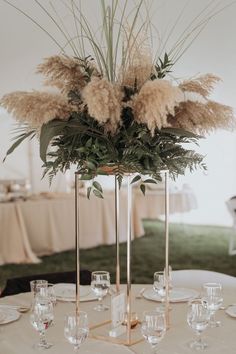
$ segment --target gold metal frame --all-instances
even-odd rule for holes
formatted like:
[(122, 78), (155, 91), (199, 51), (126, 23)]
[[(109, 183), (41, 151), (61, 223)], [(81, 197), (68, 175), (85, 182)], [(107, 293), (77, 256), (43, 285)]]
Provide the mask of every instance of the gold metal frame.
[(170, 285), (169, 278), (169, 172), (170, 171), (166, 170), (162, 172), (164, 172), (165, 180), (165, 288), (166, 292), (165, 301), (165, 306), (166, 324), (168, 330), (170, 327), (170, 312), (169, 285)]
[[(131, 175), (127, 175), (127, 288), (126, 292), (127, 298), (127, 305), (126, 309), (127, 315), (127, 325), (126, 340), (113, 338), (108, 336), (103, 336), (94, 334), (90, 334), (90, 336), (97, 339), (101, 339), (106, 341), (129, 346), (136, 344), (142, 341), (144, 338), (132, 339), (131, 324), (132, 303), (131, 299), (132, 293), (131, 282), (131, 249), (132, 227), (132, 194)], [(169, 184), (169, 170), (164, 171), (165, 181), (165, 256), (165, 262), (166, 276), (165, 280), (166, 284), (166, 294), (165, 305), (167, 328), (169, 328), (170, 324), (169, 314), (170, 310), (169, 301)], [(78, 180), (79, 172), (75, 172), (75, 234), (76, 256), (76, 314), (79, 315), (80, 307), (80, 258), (79, 235), (79, 187)], [(120, 265), (119, 242), (119, 227), (120, 217), (119, 213), (120, 205), (120, 194), (118, 181), (116, 176), (114, 176), (115, 180), (115, 226), (116, 248), (116, 292), (119, 293), (120, 289)], [(104, 321), (106, 322), (99, 323), (91, 327), (91, 330), (104, 326), (110, 323), (112, 321)]]
[(79, 237), (79, 194), (78, 177), (79, 173), (75, 171), (75, 238), (76, 258), (76, 315), (79, 315), (80, 305), (80, 256)]
[(115, 180), (115, 226), (116, 246), (116, 290), (118, 294), (120, 291), (120, 256), (119, 252), (120, 248), (119, 235), (119, 224), (120, 218), (119, 220), (120, 201), (120, 194), (119, 185), (117, 177), (118, 176), (114, 176)]

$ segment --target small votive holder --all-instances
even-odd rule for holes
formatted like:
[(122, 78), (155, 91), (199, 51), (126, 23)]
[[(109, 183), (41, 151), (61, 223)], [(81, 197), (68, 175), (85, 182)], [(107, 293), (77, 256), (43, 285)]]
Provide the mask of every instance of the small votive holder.
[[(139, 321), (138, 316), (136, 312), (131, 312), (130, 317), (130, 319), (131, 329), (135, 328), (138, 325)], [(126, 311), (124, 314), (124, 319), (122, 323), (122, 325), (123, 325), (127, 326), (128, 320), (128, 315)]]

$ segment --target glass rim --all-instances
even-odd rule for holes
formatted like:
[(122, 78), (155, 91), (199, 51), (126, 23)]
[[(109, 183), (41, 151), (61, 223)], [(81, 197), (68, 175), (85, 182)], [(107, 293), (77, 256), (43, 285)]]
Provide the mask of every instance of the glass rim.
[(151, 316), (162, 317), (164, 316), (165, 318), (165, 312), (163, 311), (164, 312), (153, 310), (149, 310), (151, 311), (144, 311), (143, 314), (143, 318), (145, 318), (145, 316)]
[(78, 319), (81, 315), (88, 318), (88, 313), (84, 311), (80, 311), (77, 313), (74, 311), (73, 313), (72, 311), (64, 315), (64, 316), (65, 319), (70, 318), (74, 318), (78, 317)]
[(221, 288), (222, 290), (222, 285), (221, 283), (213, 282), (207, 282), (203, 284), (202, 287), (205, 288)]
[(93, 275), (95, 274), (96, 275), (109, 275), (111, 274), (107, 271), (94, 271), (90, 274)]
[(35, 284), (40, 283), (38, 284), (43, 283), (41, 284), (46, 283), (48, 284), (48, 280), (42, 279), (34, 279), (36, 280), (32, 280), (31, 279), (30, 284)]
[(197, 304), (195, 305), (200, 304), (204, 306), (204, 302), (203, 298), (199, 297), (191, 299), (188, 301), (188, 305), (190, 306), (195, 304)]
[(165, 275), (165, 271), (156, 271), (155, 273), (154, 271), (154, 277), (157, 273), (157, 275)]

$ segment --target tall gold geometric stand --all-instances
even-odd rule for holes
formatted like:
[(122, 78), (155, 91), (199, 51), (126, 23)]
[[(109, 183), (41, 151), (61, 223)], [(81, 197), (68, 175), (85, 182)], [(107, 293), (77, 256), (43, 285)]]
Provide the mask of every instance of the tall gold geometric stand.
[[(133, 336), (134, 331), (131, 328), (131, 323), (132, 303), (131, 299), (132, 295), (132, 290), (131, 286), (132, 282), (131, 277), (131, 248), (132, 226), (132, 186), (131, 182), (134, 176), (130, 174), (126, 176), (127, 188), (127, 276), (126, 299), (127, 325), (126, 328), (126, 338), (118, 339), (107, 336), (99, 335), (92, 335), (92, 337), (115, 343), (122, 344), (129, 346), (133, 345), (143, 340), (141, 334)], [(79, 217), (79, 210), (80, 206), (79, 199), (79, 181), (81, 181), (81, 174), (78, 172), (75, 173), (75, 233), (76, 255), (76, 313), (79, 314), (80, 308), (80, 251), (79, 242), (80, 238)], [(166, 297), (165, 301), (166, 305), (166, 317), (167, 325), (168, 327), (170, 322), (169, 319), (169, 189), (168, 185), (169, 173), (166, 169), (164, 172), (165, 186), (165, 234), (166, 250), (165, 254), (166, 284)], [(116, 292), (120, 293), (120, 258), (119, 247), (120, 243), (119, 239), (120, 227), (119, 229), (120, 221), (120, 192), (117, 177), (113, 175), (115, 188), (115, 214), (114, 218), (115, 222), (116, 252)], [(111, 321), (107, 321), (102, 323), (99, 323), (91, 328), (92, 330), (99, 327), (108, 325)]]

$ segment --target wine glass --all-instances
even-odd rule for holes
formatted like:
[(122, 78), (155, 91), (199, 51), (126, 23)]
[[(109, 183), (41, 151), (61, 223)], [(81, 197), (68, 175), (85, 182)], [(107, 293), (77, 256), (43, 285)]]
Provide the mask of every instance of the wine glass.
[(210, 313), (206, 306), (205, 305), (202, 299), (198, 298), (189, 302), (188, 307), (187, 318), (187, 322), (188, 324), (193, 330), (196, 334), (198, 338), (194, 340), (189, 343), (190, 348), (197, 350), (202, 350), (206, 348), (207, 347), (207, 343), (203, 342), (201, 336), (202, 332), (206, 329), (209, 323), (210, 317)]
[(77, 352), (80, 348), (82, 344), (86, 339), (87, 338), (89, 333), (88, 318), (87, 313), (85, 312), (80, 311), (76, 316), (76, 314), (66, 315), (65, 319), (64, 330), (64, 335), (68, 342), (72, 344), (74, 347), (75, 352)]
[(50, 283), (48, 283), (47, 292), (48, 290), (48, 296), (54, 307), (57, 303), (57, 299), (56, 294), (54, 288), (54, 284)]
[(48, 284), (48, 281), (47, 280), (43, 280), (39, 279), (40, 280), (34, 280), (30, 281), (30, 286), (31, 292), (33, 295), (34, 298), (39, 291), (40, 291), (39, 289), (43, 288), (41, 289), (47, 288)]
[(223, 286), (219, 283), (207, 283), (203, 284), (203, 292), (202, 296), (205, 304), (210, 312), (211, 317), (210, 318), (210, 324), (209, 322), (210, 327), (217, 327), (221, 325), (221, 322), (215, 320), (215, 315), (216, 311), (220, 308), (223, 302), (222, 287)]
[(34, 296), (39, 296), (46, 297), (52, 302), (53, 306), (55, 306), (57, 302), (56, 294), (55, 293), (54, 288), (54, 284), (48, 282), (46, 286), (36, 285), (36, 295)]
[(162, 304), (164, 301), (166, 293), (165, 288), (165, 272), (163, 271), (159, 271), (154, 273), (154, 277), (153, 288), (156, 293), (160, 296)]
[(52, 302), (47, 298), (39, 295), (37, 296), (36, 296), (31, 307), (30, 322), (34, 329), (35, 329), (39, 332), (40, 338), (40, 339), (39, 343), (35, 344), (33, 348), (40, 349), (47, 349), (51, 347), (53, 345), (50, 343), (48, 343), (45, 337), (45, 331), (48, 329), (52, 322), (54, 317), (53, 312), (53, 307)]
[(141, 332), (146, 341), (150, 344), (152, 351), (152, 353), (156, 353), (158, 346), (159, 343), (163, 338), (165, 334), (166, 330), (166, 321), (165, 314), (161, 311), (147, 311), (149, 312), (144, 312), (144, 317), (141, 326)]
[(110, 276), (109, 272), (105, 271), (94, 271), (96, 272), (92, 272), (91, 279), (91, 288), (94, 293), (97, 297), (99, 302), (100, 302), (94, 309), (94, 310), (99, 311), (105, 311), (109, 309), (109, 307), (104, 305), (102, 302), (103, 296), (104, 298), (107, 294), (110, 287)]

